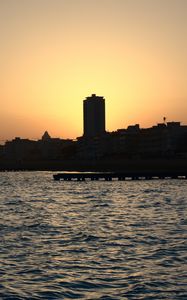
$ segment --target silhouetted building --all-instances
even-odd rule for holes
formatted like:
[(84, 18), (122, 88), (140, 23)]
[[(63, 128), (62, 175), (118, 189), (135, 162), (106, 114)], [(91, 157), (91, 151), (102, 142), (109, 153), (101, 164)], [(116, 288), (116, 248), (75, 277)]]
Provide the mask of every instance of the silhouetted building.
[(84, 137), (88, 138), (90, 137), (94, 137), (103, 135), (105, 132), (105, 100), (103, 97), (97, 96), (94, 94), (90, 95), (92, 96), (86, 98), (83, 103), (84, 117)]
[(102, 159), (107, 158), (114, 159), (128, 159), (137, 158), (142, 159), (151, 158), (172, 158), (187, 157), (187, 126), (181, 126), (179, 122), (169, 122), (167, 123), (161, 123), (149, 128), (141, 129), (139, 124), (131, 125), (126, 129), (119, 129), (116, 131), (110, 133), (108, 132), (104, 135), (97, 136), (90, 138), (85, 138), (83, 137), (78, 139), (77, 157), (83, 159)]
[(4, 148), (6, 148), (2, 145), (0, 145), (0, 159), (3, 158), (4, 152), (5, 152)]
[(39, 153), (41, 158), (43, 159), (47, 159), (54, 160), (60, 159), (63, 157), (64, 151), (64, 149), (67, 154), (67, 148), (72, 146), (74, 143), (71, 139), (67, 139), (53, 138), (49, 135), (48, 131), (45, 131), (41, 138), (42, 139), (37, 141), (38, 149), (38, 153)]
[(81, 161), (89, 165), (91, 160), (94, 166), (96, 160), (100, 163), (104, 161), (109, 164), (127, 160), (132, 161), (135, 159), (152, 159), (170, 159), (187, 158), (187, 125), (183, 126), (178, 122), (166, 122), (165, 117), (163, 123), (159, 123), (149, 128), (140, 128), (139, 124), (131, 125), (126, 128), (122, 128), (112, 132), (105, 132), (105, 98), (97, 95), (93, 94), (84, 100), (83, 104), (84, 120), (84, 136), (78, 137), (76, 141), (68, 139), (52, 138), (46, 130), (40, 140), (34, 141), (27, 139), (16, 138), (11, 141), (7, 141), (4, 146), (0, 146), (0, 168), (16, 169), (23, 168), (35, 168), (45, 166), (45, 168), (55, 166), (62, 162), (64, 163), (69, 162), (72, 167)]
[(23, 139), (19, 137), (17, 137), (11, 141), (7, 141), (4, 146), (5, 150), (5, 159), (10, 160), (21, 161), (19, 162), (29, 159), (34, 159), (35, 157), (37, 146), (37, 142), (32, 140), (27, 139)]
[(44, 141), (48, 141), (52, 138), (51, 137), (48, 132), (49, 131), (45, 131), (42, 137), (42, 140)]
[(9, 161), (13, 160), (17, 162), (21, 162), (30, 161), (31, 165), (35, 161), (56, 160), (71, 156), (73, 155), (74, 148), (75, 142), (69, 139), (51, 138), (47, 131), (46, 131), (40, 140), (36, 141), (31, 140), (27, 139), (22, 139), (17, 137), (11, 141), (7, 141), (4, 146), (0, 147), (0, 158), (4, 156), (4, 159)]

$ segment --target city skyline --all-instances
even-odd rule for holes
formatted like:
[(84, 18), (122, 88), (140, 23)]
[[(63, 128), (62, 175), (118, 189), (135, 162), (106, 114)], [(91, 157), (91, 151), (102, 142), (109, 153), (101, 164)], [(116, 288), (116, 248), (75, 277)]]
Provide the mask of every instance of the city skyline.
[(146, 130), (157, 128), (180, 128), (181, 126), (186, 129), (187, 125), (185, 124), (181, 124), (181, 121), (175, 121), (177, 120), (169, 121), (165, 116), (161, 121), (151, 125), (150, 127), (141, 127), (140, 123), (129, 124), (125, 127), (121, 128), (116, 128), (112, 131), (107, 131), (105, 127), (106, 116), (105, 115), (105, 99), (103, 96), (99, 96), (95, 94), (92, 94), (84, 99), (82, 103), (82, 111), (83, 121), (82, 119), (83, 129), (82, 134), (72, 139), (70, 137), (62, 138), (62, 136), (55, 137), (50, 135), (48, 130), (45, 130), (40, 137), (34, 138), (29, 139), (29, 137), (14, 136), (12, 140), (0, 140), (0, 145), (5, 143), (3, 142), (26, 141), (32, 140), (34, 141), (57, 140), (78, 141), (82, 138), (86, 140), (94, 140), (95, 137), (102, 139), (105, 135), (110, 134), (130, 131), (133, 129), (133, 131)]
[(16, 1), (0, 1), (0, 25), (1, 39), (0, 60), (1, 64), (0, 77), (1, 81), (0, 96), (1, 105), (0, 120), (0, 140), (7, 140), (18, 136), (38, 139), (46, 129), (51, 135), (66, 138), (75, 138), (83, 134), (82, 115), (82, 102), (86, 95), (95, 93), (104, 96), (106, 100), (106, 131), (112, 131), (118, 128), (125, 128), (130, 124), (140, 123), (142, 127), (149, 127), (154, 124), (162, 122), (164, 116), (169, 121), (181, 121), (183, 125), (187, 123), (187, 89), (186, 85), (187, 71), (187, 2), (183, 0), (166, 0), (162, 1), (134, 0), (101, 0), (90, 1), (80, 0), (50, 0)]

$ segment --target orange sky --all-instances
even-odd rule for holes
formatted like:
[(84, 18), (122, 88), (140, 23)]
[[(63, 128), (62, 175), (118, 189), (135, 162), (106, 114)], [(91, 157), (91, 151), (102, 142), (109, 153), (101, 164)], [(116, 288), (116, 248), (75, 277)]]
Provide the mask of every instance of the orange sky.
[(46, 129), (53, 137), (72, 138), (82, 135), (82, 111), (83, 99), (93, 93), (106, 97), (106, 128), (110, 131), (126, 127), (131, 124), (140, 123), (141, 127), (148, 127), (159, 122), (166, 116), (168, 121), (180, 121), (187, 125), (187, 5), (187, 0), (38, 0), (0, 0), (0, 105), (0, 140), (12, 139), (16, 136), (39, 139)]

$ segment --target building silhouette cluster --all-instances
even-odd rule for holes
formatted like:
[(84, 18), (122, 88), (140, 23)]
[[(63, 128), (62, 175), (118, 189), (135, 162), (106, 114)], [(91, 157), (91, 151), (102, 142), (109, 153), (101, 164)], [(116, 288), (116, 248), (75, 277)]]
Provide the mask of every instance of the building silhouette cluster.
[(84, 161), (98, 161), (105, 160), (109, 162), (113, 161), (139, 159), (183, 159), (187, 159), (187, 126), (183, 125), (179, 122), (165, 122), (161, 123), (149, 128), (140, 128), (139, 124), (129, 126), (125, 129), (121, 129), (111, 132), (107, 132), (105, 128), (105, 98), (93, 94), (83, 101), (83, 120), (84, 130), (83, 135), (75, 140), (68, 139), (52, 138), (46, 131), (40, 140), (34, 141), (35, 140), (23, 139), (18, 137), (0, 146), (0, 163), (8, 166), (15, 165), (19, 168), (19, 164), (26, 165), (28, 163), (37, 165), (37, 162), (44, 162), (45, 166), (50, 165), (51, 167), (54, 161), (70, 162), (73, 169), (73, 163)]

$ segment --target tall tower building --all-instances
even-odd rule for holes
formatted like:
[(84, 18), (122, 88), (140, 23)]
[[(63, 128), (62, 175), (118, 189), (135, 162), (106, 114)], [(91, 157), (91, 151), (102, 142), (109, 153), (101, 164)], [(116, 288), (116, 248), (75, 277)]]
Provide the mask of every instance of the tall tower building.
[(103, 97), (92, 94), (91, 96), (86, 98), (83, 103), (84, 117), (84, 137), (90, 137), (99, 136), (105, 133), (105, 100)]

